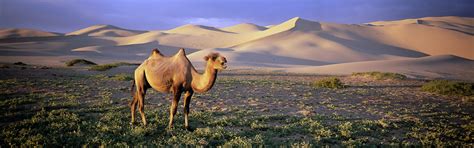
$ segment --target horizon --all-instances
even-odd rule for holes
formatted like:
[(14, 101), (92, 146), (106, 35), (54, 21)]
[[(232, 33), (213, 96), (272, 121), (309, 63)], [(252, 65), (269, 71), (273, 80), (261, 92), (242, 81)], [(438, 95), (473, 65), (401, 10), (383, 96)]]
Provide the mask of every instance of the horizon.
[(445, 1), (435, 0), (427, 2), (423, 1), (393, 0), (365, 1), (356, 0), (342, 1), (332, 1), (328, 0), (314, 1), (305, 0), (291, 1), (282, 0), (278, 1), (263, 0), (259, 1), (237, 1), (233, 0), (217, 1), (206, 0), (197, 2), (184, 0), (176, 1), (130, 1), (126, 0), (110, 1), (68, 1), (46, 0), (35, 1), (31, 0), (20, 0), (16, 1), (0, 1), (0, 28), (28, 28), (54, 32), (65, 33), (100, 24), (111, 25), (134, 30), (166, 30), (188, 24), (204, 25), (219, 28), (231, 26), (242, 23), (252, 23), (262, 26), (275, 25), (295, 17), (299, 17), (307, 20), (345, 24), (359, 24), (377, 21), (387, 21), (428, 17), (452, 16), (467, 17), (474, 17), (474, 1), (464, 0)]

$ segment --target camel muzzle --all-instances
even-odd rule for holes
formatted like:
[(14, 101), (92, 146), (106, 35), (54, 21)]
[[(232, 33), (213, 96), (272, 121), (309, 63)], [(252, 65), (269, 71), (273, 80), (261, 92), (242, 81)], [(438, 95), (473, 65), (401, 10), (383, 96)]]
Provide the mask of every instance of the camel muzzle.
[(227, 67), (227, 64), (225, 62), (222, 67), (224, 69), (228, 68)]

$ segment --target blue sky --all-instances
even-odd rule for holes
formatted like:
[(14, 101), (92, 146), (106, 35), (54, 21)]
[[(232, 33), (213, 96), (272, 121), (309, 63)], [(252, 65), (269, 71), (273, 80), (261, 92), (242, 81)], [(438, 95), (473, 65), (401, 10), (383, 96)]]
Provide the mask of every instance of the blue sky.
[(58, 32), (68, 32), (96, 24), (110, 24), (129, 29), (148, 30), (157, 30), (168, 29), (187, 24), (198, 24), (219, 27), (223, 27), (245, 22), (249, 22), (264, 26), (279, 23), (297, 16), (314, 21), (318, 21), (355, 24), (381, 20), (393, 20), (431, 16), (457, 16), (474, 17), (474, 0), (66, 0), (0, 0), (0, 28), (33, 28)]

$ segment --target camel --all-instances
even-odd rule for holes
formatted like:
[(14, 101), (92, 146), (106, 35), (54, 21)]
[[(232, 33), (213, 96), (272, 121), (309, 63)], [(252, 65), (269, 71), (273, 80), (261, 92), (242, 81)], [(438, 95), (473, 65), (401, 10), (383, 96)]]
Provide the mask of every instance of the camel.
[[(135, 120), (135, 111), (138, 102), (138, 107), (144, 127), (147, 123), (144, 111), (144, 99), (147, 88), (152, 88), (157, 91), (164, 93), (172, 93), (173, 95), (171, 102), (169, 113), (169, 121), (168, 128), (173, 129), (173, 121), (181, 95), (184, 91), (184, 106), (185, 128), (189, 130), (188, 118), (190, 101), (194, 92), (198, 93), (202, 93), (206, 92), (212, 88), (215, 82), (217, 76), (217, 72), (227, 68), (227, 59), (217, 53), (212, 53), (204, 57), (207, 65), (203, 74), (198, 73), (185, 54), (185, 50), (182, 48), (173, 56), (169, 57), (163, 56), (158, 49), (153, 49), (152, 54), (141, 65), (137, 67), (134, 73), (134, 80), (131, 88), (133, 99), (130, 103), (131, 111), (131, 125), (133, 125)], [(133, 89), (135, 85), (137, 89)]]

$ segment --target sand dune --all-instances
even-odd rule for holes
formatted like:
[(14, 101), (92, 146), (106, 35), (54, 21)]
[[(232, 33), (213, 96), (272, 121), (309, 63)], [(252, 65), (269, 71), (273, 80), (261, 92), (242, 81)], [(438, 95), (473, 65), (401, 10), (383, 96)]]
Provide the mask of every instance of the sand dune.
[(260, 31), (266, 30), (267, 28), (262, 26), (254, 25), (256, 24), (246, 23), (241, 23), (243, 24), (238, 24), (233, 26), (227, 27), (220, 29), (222, 30), (235, 33), (250, 33)]
[(354, 72), (379, 71), (402, 73), (414, 77), (444, 78), (459, 79), (465, 79), (474, 80), (474, 69), (474, 61), (451, 55), (438, 55), (436, 56), (430, 56), (418, 58), (410, 58), (393, 60), (373, 61), (356, 62), (339, 64), (335, 64), (320, 66), (312, 66), (281, 69), (274, 69), (289, 72), (306, 73), (333, 74), (350, 74)]
[(373, 27), (380, 33), (384, 40), (379, 40), (379, 41), (392, 45), (414, 50), (431, 55), (436, 55), (451, 54), (470, 59), (474, 59), (474, 18), (456, 17), (424, 17), (426, 18), (413, 19), (409, 19), (398, 21), (387, 21), (373, 22), (368, 24), (378, 25)]
[(276, 54), (275, 55), (312, 60), (313, 59), (330, 63), (337, 63), (361, 61), (391, 59), (402, 57), (418, 57), (425, 56), (425, 54), (418, 52), (406, 49), (370, 41), (360, 38), (344, 39), (323, 31), (315, 33), (309, 33), (288, 31), (239, 45), (234, 47), (237, 51), (249, 51)]
[[(464, 17), (447, 16), (445, 17), (426, 17), (413, 19), (409, 19), (390, 21), (379, 21), (367, 23), (367, 24), (376, 25), (393, 25), (414, 24), (422, 24), (431, 25), (439, 27), (445, 27), (442, 25), (454, 25), (457, 27), (466, 27), (473, 26), (474, 20), (474, 18)], [(445, 23), (440, 23), (443, 22)]]
[(322, 73), (327, 74), (345, 74), (361, 71), (388, 71), (399, 72), (416, 76), (444, 77), (461, 78), (473, 74), (474, 44), (474, 27), (473, 18), (456, 17), (430, 17), (392, 21), (382, 21), (363, 24), (341, 24), (311, 21), (296, 17), (278, 24), (264, 27), (249, 23), (245, 23), (223, 28), (199, 25), (185, 25), (169, 30), (138, 31), (125, 29), (109, 25), (96, 25), (69, 33), (65, 36), (52, 33), (33, 30), (9, 29), (0, 30), (0, 44), (1, 62), (7, 62), (13, 59), (32, 61), (38, 58), (37, 64), (56, 64), (68, 57), (83, 57), (100, 62), (115, 61), (126, 61), (139, 62), (146, 58), (153, 48), (158, 48), (166, 55), (172, 55), (180, 48), (186, 48), (189, 58), (198, 67), (202, 68), (204, 63), (202, 57), (211, 52), (218, 52), (227, 57), (231, 69), (236, 68), (264, 69), (294, 72)]
[[(158, 48), (162, 54), (167, 55), (174, 55), (175, 53), (180, 47), (161, 45), (152, 42), (150, 43), (137, 44), (127, 45), (122, 45), (100, 46), (89, 46), (77, 48), (70, 51), (76, 52), (76, 55), (97, 56), (108, 58), (106, 57), (122, 58), (132, 60), (138, 60), (146, 58), (150, 55), (151, 51), (150, 49)], [(189, 48), (185, 51), (188, 53), (192, 53), (198, 50), (194, 49), (189, 49)]]
[(470, 59), (474, 59), (474, 51), (473, 53), (474, 45), (474, 36), (449, 29), (427, 26), (416, 24), (407, 24), (405, 25), (401, 25), (389, 26), (381, 28), (375, 28), (382, 34), (383, 40), (382, 42), (391, 45), (409, 49), (425, 53), (431, 55), (436, 55), (451, 54)]
[(156, 42), (162, 45), (174, 46), (178, 47), (198, 49), (202, 49), (219, 47), (223, 47), (238, 41), (239, 36), (234, 33), (221, 30), (217, 28), (199, 25), (186, 25), (169, 30), (161, 31), (151, 31), (133, 36), (121, 38), (112, 39), (120, 45), (124, 45), (139, 44), (150, 42)]
[(121, 37), (137, 35), (138, 34), (146, 32), (144, 31), (132, 30), (120, 28), (112, 25), (95, 25), (93, 26), (92, 26), (82, 29), (66, 34), (69, 35), (76, 35), (95, 36), (100, 36), (117, 37)]
[(11, 28), (7, 28), (5, 29), (0, 29), (0, 39), (10, 38), (14, 38), (31, 37), (44, 37), (55, 36), (59, 36), (63, 34), (57, 33), (48, 32), (32, 29), (21, 29)]
[(160, 31), (150, 31), (145, 33), (144, 33), (133, 36), (120, 38), (114, 40), (117, 41), (118, 45), (124, 45), (137, 44), (141, 44), (151, 42), (155, 42), (160, 38), (168, 34)]

